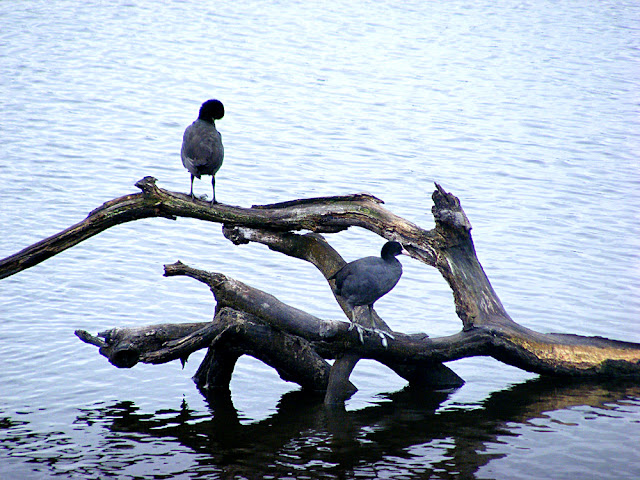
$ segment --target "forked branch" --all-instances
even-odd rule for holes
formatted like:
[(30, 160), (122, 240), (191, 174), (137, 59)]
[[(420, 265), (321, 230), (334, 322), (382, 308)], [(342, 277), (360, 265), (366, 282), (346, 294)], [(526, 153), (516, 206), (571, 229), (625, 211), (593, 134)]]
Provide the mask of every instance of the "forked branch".
[[(194, 200), (187, 195), (159, 188), (153, 178), (147, 176), (136, 184), (142, 191), (107, 202), (77, 224), (0, 261), (0, 279), (36, 264), (112, 226), (142, 218), (157, 217), (170, 218), (189, 217), (222, 224), (224, 236), (236, 244), (259, 242), (278, 252), (310, 262), (328, 279), (345, 262), (319, 233), (333, 233), (355, 226), (367, 229), (387, 239), (401, 242), (413, 258), (438, 269), (452, 289), (457, 313), (462, 322), (462, 331), (455, 335), (433, 339), (424, 334), (411, 336), (396, 331), (386, 348), (375, 338), (365, 338), (362, 343), (346, 322), (322, 319), (279, 302), (275, 297), (217, 273), (204, 272), (179, 263), (166, 266), (166, 276), (185, 275), (206, 283), (218, 301), (214, 322), (181, 326), (166, 325), (130, 330), (114, 329), (95, 337), (85, 332), (77, 332), (83, 341), (96, 345), (117, 366), (129, 367), (139, 361), (153, 363), (185, 358), (196, 349), (209, 347), (207, 358), (197, 376), (201, 385), (225, 385), (238, 356), (247, 353), (258, 357), (278, 370), (283, 378), (295, 380), (306, 388), (325, 389), (330, 384), (326, 359), (337, 358), (346, 373), (359, 358), (372, 358), (389, 366), (410, 382), (433, 385), (460, 384), (461, 380), (441, 363), (468, 356), (487, 355), (529, 371), (543, 374), (594, 377), (640, 376), (640, 344), (577, 335), (537, 333), (515, 322), (509, 317), (478, 261), (471, 236), (471, 225), (457, 198), (437, 185), (433, 194), (435, 229), (426, 230), (386, 210), (379, 199), (366, 194), (306, 199), (246, 208)], [(349, 308), (336, 296), (345, 313)], [(304, 230), (314, 232), (306, 234), (293, 233)], [(304, 351), (309, 355), (295, 356)]]

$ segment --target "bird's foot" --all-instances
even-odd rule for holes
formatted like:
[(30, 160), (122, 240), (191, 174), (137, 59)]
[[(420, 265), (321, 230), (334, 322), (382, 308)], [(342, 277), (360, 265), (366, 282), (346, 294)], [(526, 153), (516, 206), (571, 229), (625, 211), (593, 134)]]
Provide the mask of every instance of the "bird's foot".
[(372, 331), (380, 337), (382, 346), (386, 348), (388, 347), (387, 337), (390, 339), (395, 339), (395, 337), (389, 332), (373, 328)]
[(191, 200), (195, 202), (196, 200), (201, 201), (207, 201), (208, 199), (208, 195), (206, 194), (196, 195), (192, 193), (191, 194)]
[(351, 323), (349, 328), (349, 332), (355, 328), (357, 330), (359, 338), (361, 343), (364, 344), (364, 331), (369, 330), (356, 323), (352, 322)]
[(387, 336), (390, 339), (396, 339), (390, 332), (380, 330), (376, 328), (370, 328), (364, 327), (356, 323), (352, 322), (349, 328), (349, 332), (355, 328), (357, 330), (359, 338), (362, 344), (364, 344), (364, 335), (365, 333), (379, 336), (381, 340), (381, 343), (386, 349), (388, 346)]

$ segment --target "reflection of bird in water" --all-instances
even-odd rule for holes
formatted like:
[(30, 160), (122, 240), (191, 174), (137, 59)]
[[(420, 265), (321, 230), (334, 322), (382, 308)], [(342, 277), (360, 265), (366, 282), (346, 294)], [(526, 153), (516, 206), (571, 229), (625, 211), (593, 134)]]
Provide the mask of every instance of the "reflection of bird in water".
[(335, 293), (344, 298), (352, 313), (352, 327), (357, 328), (361, 341), (363, 340), (362, 333), (362, 327), (355, 322), (355, 306), (368, 306), (368, 317), (373, 331), (382, 338), (382, 343), (386, 346), (385, 334), (392, 338), (391, 335), (375, 328), (373, 316), (373, 304), (380, 298), (389, 292), (398, 282), (402, 274), (402, 266), (396, 256), (402, 254), (409, 255), (399, 242), (392, 241), (386, 243), (382, 248), (380, 257), (370, 256), (356, 260), (347, 264), (328, 279), (335, 279)]
[(193, 181), (196, 176), (199, 180), (202, 175), (212, 175), (213, 198), (211, 204), (217, 203), (215, 193), (215, 175), (223, 163), (224, 151), (220, 134), (217, 130), (214, 122), (224, 116), (224, 106), (220, 101), (213, 99), (203, 103), (200, 109), (198, 118), (185, 129), (181, 151), (182, 163), (191, 175), (191, 189), (190, 193), (193, 200)]

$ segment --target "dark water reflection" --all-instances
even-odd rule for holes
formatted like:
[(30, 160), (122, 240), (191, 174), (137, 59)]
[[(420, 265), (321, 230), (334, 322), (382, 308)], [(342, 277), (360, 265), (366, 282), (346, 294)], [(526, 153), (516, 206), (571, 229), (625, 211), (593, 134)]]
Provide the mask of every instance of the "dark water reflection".
[[(229, 395), (221, 393), (207, 398), (211, 415), (195, 412), (184, 401), (179, 409), (144, 413), (132, 402), (122, 402), (81, 412), (74, 423), (76, 429), (87, 431), (99, 425), (104, 448), (87, 452), (65, 451), (65, 445), (73, 445), (71, 440), (53, 432), (46, 438), (34, 438), (40, 434), (25, 431), (0, 443), (3, 449), (34, 449), (18, 453), (29, 458), (36, 472), (42, 467), (55, 474), (71, 474), (69, 460), (75, 461), (73, 473), (85, 478), (136, 478), (147, 461), (157, 469), (156, 478), (428, 478), (476, 478), (480, 468), (505, 454), (487, 452), (489, 445), (499, 444), (501, 437), (518, 435), (514, 429), (548, 417), (551, 412), (578, 407), (592, 407), (605, 415), (640, 399), (640, 386), (620, 382), (600, 384), (542, 379), (535, 379), (490, 395), (476, 408), (440, 408), (453, 392), (432, 392), (408, 388), (380, 396), (378, 404), (355, 411), (324, 407), (320, 398), (296, 391), (283, 395), (273, 415), (259, 422), (244, 424)], [(39, 444), (57, 445), (50, 455), (40, 456), (33, 446)], [(181, 465), (172, 458), (179, 452), (189, 452), (193, 463)], [(1, 425), (3, 430), (16, 432), (19, 421), (5, 418)], [(57, 464), (61, 452), (65, 452), (62, 466)]]

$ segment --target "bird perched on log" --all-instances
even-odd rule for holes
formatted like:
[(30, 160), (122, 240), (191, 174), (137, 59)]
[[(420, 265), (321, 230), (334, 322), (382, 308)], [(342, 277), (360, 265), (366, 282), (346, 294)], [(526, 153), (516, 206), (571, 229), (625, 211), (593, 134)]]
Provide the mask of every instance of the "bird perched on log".
[(190, 194), (192, 199), (194, 198), (193, 189), (193, 183), (194, 177), (200, 179), (201, 175), (212, 175), (213, 198), (211, 204), (216, 204), (215, 187), (215, 175), (223, 163), (224, 151), (220, 133), (216, 130), (215, 121), (224, 117), (224, 105), (218, 100), (212, 99), (206, 101), (201, 105), (198, 118), (190, 125), (186, 129), (183, 136), (181, 155), (183, 165), (191, 174), (191, 189)]
[(401, 254), (409, 255), (399, 242), (391, 241), (383, 245), (380, 257), (372, 256), (366, 257), (356, 260), (345, 265), (328, 279), (335, 279), (335, 293), (344, 299), (352, 312), (352, 324), (350, 329), (355, 327), (358, 331), (361, 341), (363, 341), (363, 329), (355, 320), (355, 306), (367, 306), (369, 320), (373, 331), (381, 337), (383, 345), (387, 346), (385, 335), (393, 338), (389, 333), (376, 329), (373, 317), (373, 304), (380, 298), (392, 290), (399, 280), (402, 274), (402, 265), (396, 257)]

